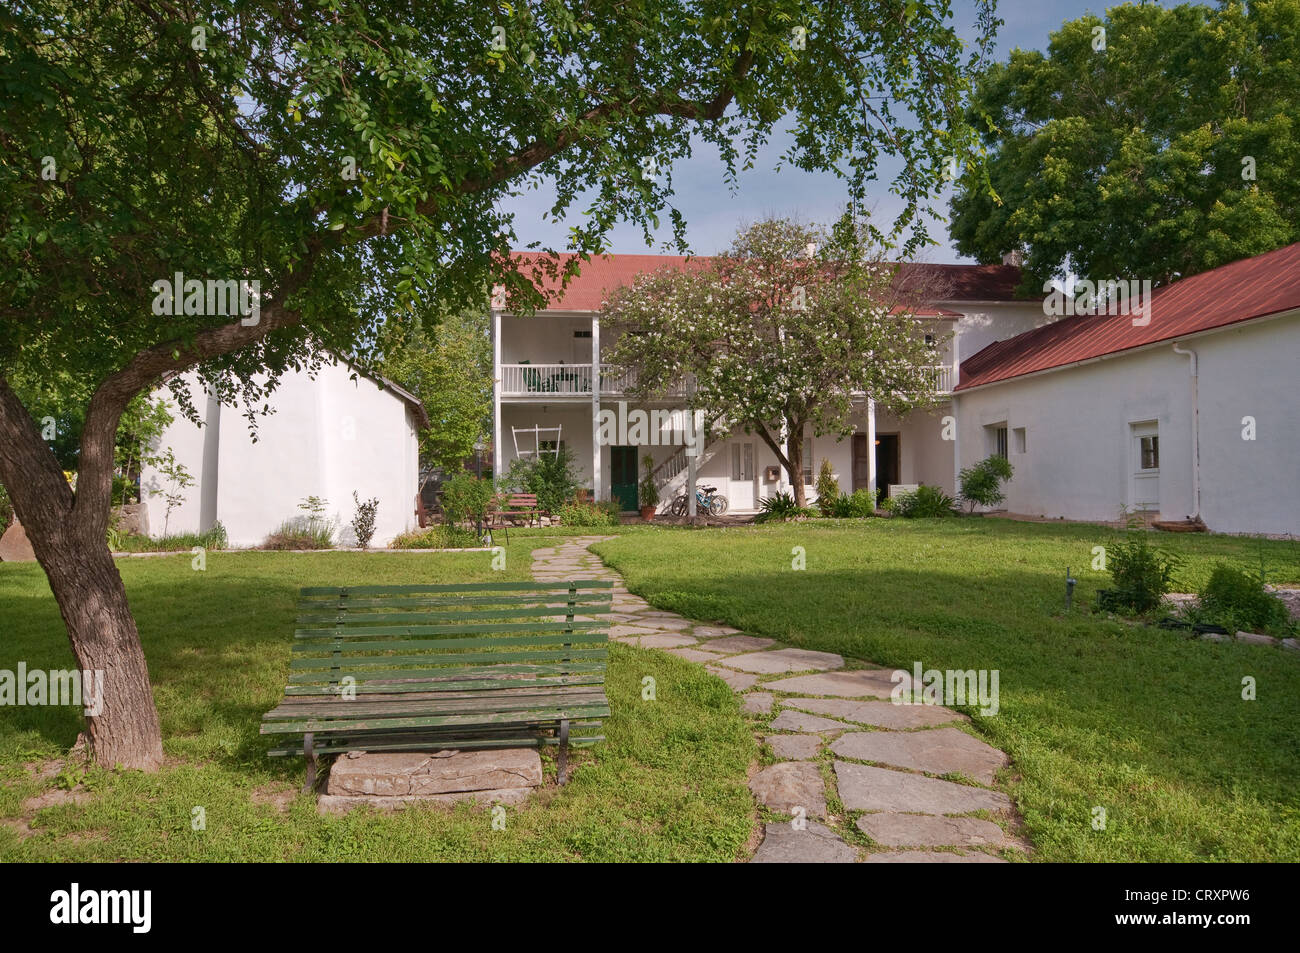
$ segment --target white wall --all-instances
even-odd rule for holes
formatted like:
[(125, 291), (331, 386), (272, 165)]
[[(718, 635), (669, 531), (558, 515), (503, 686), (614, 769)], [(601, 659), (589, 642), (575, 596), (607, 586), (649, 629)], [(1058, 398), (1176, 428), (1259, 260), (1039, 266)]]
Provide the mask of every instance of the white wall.
[[(1006, 509), (1017, 513), (1088, 520), (1114, 520), (1128, 500), (1132, 466), (1130, 424), (1147, 420), (1157, 420), (1160, 439), (1160, 516), (1180, 520), (1193, 514), (1191, 381), (1188, 358), (1175, 354), (1170, 343), (1128, 355), (991, 386), (957, 396), (961, 467), (988, 456), (986, 425), (1005, 420), (1009, 429), (1026, 427), (1026, 452), (1008, 454), (1016, 472), (1007, 489)], [(1300, 418), (1294, 413), (1295, 366), (1300, 357), (1300, 315), (1286, 317), (1183, 341), (1199, 354), (1201, 516), (1212, 531), (1252, 533), (1300, 533)], [(1241, 440), (1242, 417), (1252, 414), (1260, 425), (1256, 441)]]
[(953, 329), (955, 360), (959, 364), (994, 342), (1011, 338), (1018, 334), (1059, 319), (1044, 314), (1041, 299), (1028, 302), (1013, 302), (982, 304), (946, 303), (948, 309), (962, 312), (963, 316), (955, 322)]
[[(205, 414), (206, 426), (200, 429), (173, 410), (175, 421), (161, 437), (160, 447), (171, 447), (197, 484), (186, 492), (186, 502), (172, 511), (168, 532), (202, 532), (217, 518), (226, 528), (232, 546), (256, 546), (284, 520), (304, 514), (297, 506), (306, 496), (317, 495), (329, 501), (328, 516), (339, 519), (341, 544), (354, 544), (348, 524), (355, 512), (352, 491), (362, 499), (379, 498), (374, 545), (381, 546), (414, 525), (414, 500), (418, 484), (418, 437), (414, 418), (405, 401), (362, 375), (350, 381), (350, 370), (342, 363), (323, 366), (314, 381), (303, 372), (286, 373), (269, 399), (275, 413), (257, 419), (256, 443), (239, 409), (210, 403), (191, 376), (187, 379), (197, 408)], [(152, 530), (161, 534), (167, 507), (162, 493), (168, 481), (154, 468), (146, 468), (141, 478)]]

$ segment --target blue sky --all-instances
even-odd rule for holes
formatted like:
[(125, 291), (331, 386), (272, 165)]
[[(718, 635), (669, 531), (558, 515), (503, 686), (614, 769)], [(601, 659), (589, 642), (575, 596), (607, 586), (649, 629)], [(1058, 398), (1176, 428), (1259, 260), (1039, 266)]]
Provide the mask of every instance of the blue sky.
[[(773, 171), (786, 144), (785, 136), (774, 136), (771, 144), (759, 154), (754, 169), (741, 175), (736, 189), (728, 190), (723, 178), (723, 168), (712, 145), (701, 144), (692, 158), (673, 164), (674, 204), (687, 218), (687, 238), (696, 254), (714, 254), (728, 246), (739, 224), (774, 215), (794, 217), (811, 222), (826, 222), (838, 216), (845, 202), (844, 185), (831, 175), (816, 175), (787, 167), (779, 173)], [(996, 54), (1002, 60), (1014, 48), (1045, 49), (1050, 32), (1065, 21), (1091, 13), (1100, 14), (1115, 3), (1088, 3), (1081, 0), (1000, 0), (998, 14), (1005, 22), (998, 32)], [(535, 241), (559, 249), (565, 248), (570, 221), (542, 220), (554, 197), (546, 187), (509, 200), (502, 207), (514, 213), (518, 248)], [(609, 236), (609, 250), (619, 253), (658, 253), (672, 234), (665, 221), (654, 246), (647, 247), (639, 227), (620, 223)], [(888, 164), (881, 164), (877, 192), (868, 199), (877, 221), (892, 222), (900, 205), (885, 189), (896, 170)], [(928, 231), (940, 242), (917, 256), (932, 262), (967, 262), (948, 243), (945, 223), (933, 222)], [(974, 37), (974, 4), (968, 0), (955, 0), (956, 21), (965, 36)], [(938, 196), (933, 207), (942, 214), (947, 208), (947, 195)], [(583, 204), (579, 198), (570, 214), (580, 217)], [(1174, 6), (1176, 0), (1162, 0), (1163, 5)]]

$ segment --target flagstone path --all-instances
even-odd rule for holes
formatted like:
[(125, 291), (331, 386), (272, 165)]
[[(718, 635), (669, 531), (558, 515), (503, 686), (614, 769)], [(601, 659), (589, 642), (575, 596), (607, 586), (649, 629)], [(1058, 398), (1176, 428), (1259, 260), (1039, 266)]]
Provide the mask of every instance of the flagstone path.
[[(532, 573), (536, 580), (608, 579), (614, 582), (611, 640), (665, 651), (704, 666), (741, 695), (742, 710), (754, 719), (759, 739), (772, 753), (776, 762), (753, 771), (749, 785), (757, 801), (775, 815), (789, 815), (791, 820), (768, 820), (753, 863), (805, 862), (1005, 862), (1002, 852), (1031, 850), (1013, 831), (1019, 822), (1009, 797), (991, 788), (997, 772), (1008, 764), (1006, 755), (955, 726), (969, 719), (960, 713), (935, 705), (896, 705), (888, 700), (894, 685), (886, 668), (848, 668), (838, 654), (794, 648), (723, 625), (699, 623), (656, 608), (626, 589), (619, 575), (587, 548), (612, 536), (569, 537), (550, 547), (533, 550)], [(862, 836), (843, 836), (853, 827), (873, 843), (864, 848)]]

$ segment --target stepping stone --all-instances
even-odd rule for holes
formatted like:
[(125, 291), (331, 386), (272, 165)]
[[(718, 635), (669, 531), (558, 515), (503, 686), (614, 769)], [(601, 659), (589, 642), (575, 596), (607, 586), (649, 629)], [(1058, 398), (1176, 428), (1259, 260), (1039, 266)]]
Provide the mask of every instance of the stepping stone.
[(1279, 640), (1269, 636), (1261, 634), (1242, 631), (1237, 631), (1235, 636), (1237, 641), (1249, 644), (1276, 646)]
[(974, 852), (962, 854), (946, 852), (900, 851), (875, 853), (866, 856), (865, 863), (1008, 863), (1001, 858), (987, 854)]
[(708, 625), (699, 625), (695, 627), (694, 632), (699, 638), (718, 638), (729, 634), (729, 630), (725, 630), (721, 627)]
[(486, 751), (390, 752), (350, 752), (337, 759), (330, 769), (325, 793), (330, 795), (412, 797), (446, 793), (530, 787), (542, 784), (542, 771), (540, 758), (536, 749), (507, 749)]
[(895, 684), (891, 679), (892, 670), (880, 669), (871, 669), (798, 676), (766, 683), (765, 688), (784, 693), (833, 696), (850, 698), (867, 697), (889, 698)]
[(649, 626), (635, 625), (613, 625), (610, 630), (610, 635), (614, 637), (629, 636), (635, 636), (655, 634), (658, 630)]
[(932, 705), (897, 705), (891, 702), (879, 701), (854, 701), (846, 699), (788, 698), (783, 700), (783, 705), (887, 729), (925, 728), (954, 721), (965, 720), (965, 716), (944, 707)]
[(742, 705), (742, 711), (749, 714), (769, 714), (776, 697), (770, 693), (762, 692), (753, 692), (743, 696)]
[(854, 863), (857, 859), (857, 852), (830, 829), (814, 821), (807, 821), (804, 830), (795, 830), (790, 822), (765, 825), (763, 841), (750, 863)]
[(707, 665), (707, 671), (719, 677), (736, 692), (743, 692), (754, 686), (758, 681), (758, 677), (755, 675), (728, 670), (715, 665)]
[(737, 669), (765, 674), (772, 674), (815, 669), (828, 669), (837, 668), (843, 665), (843, 659), (837, 654), (792, 648), (752, 653), (727, 658), (722, 664)]
[(671, 649), (696, 644), (696, 640), (688, 636), (668, 633), (657, 633), (639, 637), (634, 640), (639, 647), (650, 649)]
[(959, 773), (991, 786), (997, 770), (1009, 762), (1004, 753), (954, 727), (946, 727), (926, 731), (906, 732), (879, 731), (875, 732), (852, 732), (844, 735), (832, 745), (832, 752), (841, 757), (876, 762), (936, 774)]
[(639, 616), (637, 624), (652, 626), (659, 629), (683, 630), (690, 627), (690, 621), (679, 617), (667, 618), (643, 613)]
[(865, 814), (856, 821), (856, 826), (881, 846), (891, 847), (976, 846), (988, 845), (1000, 847), (1009, 842), (1002, 830), (991, 822), (975, 818), (891, 813)]
[[(775, 640), (750, 636), (741, 635), (717, 638), (710, 642), (711, 649), (722, 652), (738, 653), (765, 649), (777, 644)], [(696, 628), (697, 635), (700, 629)]]
[(772, 730), (817, 733), (832, 731), (839, 732), (850, 730), (851, 726), (840, 722), (801, 712), (789, 710), (783, 710), (777, 718), (773, 720), (770, 726)]
[(964, 814), (982, 810), (993, 812), (1004, 811), (1011, 809), (1010, 799), (1001, 793), (893, 770), (846, 762), (836, 761), (834, 765), (840, 797), (847, 810), (896, 812), (917, 812), (929, 814)]
[(814, 735), (771, 735), (764, 738), (776, 757), (783, 760), (800, 761), (808, 761), (816, 758), (821, 746), (821, 739)]
[(669, 648), (668, 652), (688, 661), (698, 663), (704, 663), (715, 661), (720, 657), (716, 654), (691, 648)]
[(826, 811), (823, 779), (817, 765), (804, 761), (790, 761), (769, 766), (760, 770), (749, 780), (749, 787), (757, 799), (771, 810), (778, 813), (793, 814), (796, 808), (802, 808), (807, 816), (825, 817)]

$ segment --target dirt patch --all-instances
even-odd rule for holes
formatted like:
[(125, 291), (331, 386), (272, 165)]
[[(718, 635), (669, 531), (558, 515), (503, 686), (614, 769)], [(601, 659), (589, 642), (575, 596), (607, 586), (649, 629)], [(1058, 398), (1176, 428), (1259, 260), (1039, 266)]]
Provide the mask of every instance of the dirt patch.
[(278, 784), (272, 783), (253, 790), (250, 796), (251, 801), (255, 804), (270, 804), (280, 813), (285, 813), (297, 795), (297, 789), (291, 785)]
[(69, 790), (56, 788), (39, 795), (26, 799), (22, 804), (23, 812), (33, 813), (46, 808), (71, 804), (80, 805), (88, 802), (91, 798), (91, 793), (80, 788)]

